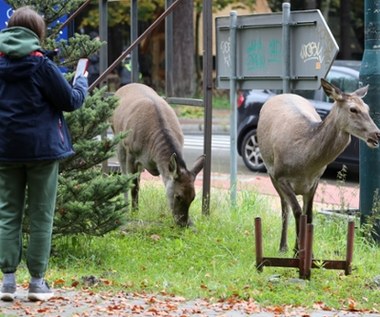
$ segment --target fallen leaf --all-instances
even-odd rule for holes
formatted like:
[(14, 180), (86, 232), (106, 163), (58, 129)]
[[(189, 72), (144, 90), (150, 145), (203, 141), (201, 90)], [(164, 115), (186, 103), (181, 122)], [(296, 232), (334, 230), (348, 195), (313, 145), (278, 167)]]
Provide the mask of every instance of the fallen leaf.
[(100, 279), (101, 282), (106, 285), (112, 285), (112, 281), (105, 279)]
[(149, 237), (153, 240), (156, 241), (160, 240), (160, 236), (156, 234), (153, 234)]
[(65, 281), (62, 279), (58, 279), (54, 281), (53, 284), (55, 286), (59, 286), (65, 284)]
[(356, 305), (357, 306), (356, 302), (352, 299), (348, 299), (348, 310), (351, 311), (357, 311)]
[(75, 281), (73, 282), (72, 282), (71, 286), (73, 287), (77, 287), (79, 285), (79, 281)]

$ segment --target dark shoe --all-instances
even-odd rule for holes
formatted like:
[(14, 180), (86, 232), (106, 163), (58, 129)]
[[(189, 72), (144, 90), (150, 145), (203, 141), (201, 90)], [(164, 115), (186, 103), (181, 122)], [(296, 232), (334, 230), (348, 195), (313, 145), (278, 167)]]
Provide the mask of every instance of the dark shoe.
[(55, 293), (51, 290), (46, 281), (42, 281), (44, 282), (41, 284), (29, 284), (28, 299), (31, 301), (46, 301), (53, 297)]
[(14, 284), (3, 284), (0, 293), (0, 299), (3, 301), (13, 301), (15, 297), (16, 289), (16, 285)]

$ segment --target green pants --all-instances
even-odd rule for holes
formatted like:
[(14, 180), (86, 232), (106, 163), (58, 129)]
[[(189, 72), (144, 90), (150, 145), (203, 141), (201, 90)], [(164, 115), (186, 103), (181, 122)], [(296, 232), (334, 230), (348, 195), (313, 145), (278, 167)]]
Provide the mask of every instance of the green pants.
[(27, 199), (28, 212), (30, 227), (30, 235), (26, 253), (26, 262), (30, 275), (34, 277), (43, 277), (47, 268), (50, 254), (54, 213), (57, 191), (59, 161), (40, 161), (42, 162), (20, 163), (8, 163), (0, 162), (0, 268), (3, 273), (10, 273), (15, 272), (21, 260), (22, 252), (22, 223), (26, 199)]

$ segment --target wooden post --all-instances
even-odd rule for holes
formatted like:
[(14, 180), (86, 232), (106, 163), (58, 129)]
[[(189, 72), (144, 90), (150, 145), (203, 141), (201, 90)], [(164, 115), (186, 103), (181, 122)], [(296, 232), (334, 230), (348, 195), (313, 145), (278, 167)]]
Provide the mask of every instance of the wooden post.
[(354, 221), (350, 221), (348, 224), (347, 242), (346, 257), (346, 262), (345, 275), (347, 275), (351, 274), (352, 270), (353, 249), (354, 241), (354, 228), (355, 226)]
[(299, 247), (299, 255), (298, 253), (299, 261), (299, 276), (300, 278), (304, 278), (306, 270), (305, 263), (305, 254), (306, 230), (307, 220), (306, 215), (302, 214), (300, 218), (299, 239), (298, 243)]
[(298, 242), (299, 252), (294, 258), (287, 258), (265, 257), (263, 255), (262, 230), (260, 217), (255, 218), (255, 232), (256, 254), (256, 269), (261, 272), (265, 266), (299, 268), (299, 277), (303, 279), (310, 279), (311, 275), (311, 268), (320, 268), (319, 262), (322, 262), (325, 269), (345, 270), (345, 274), (347, 275), (351, 274), (351, 266), (353, 255), (354, 229), (354, 222), (352, 221), (348, 223), (347, 243), (346, 260), (323, 260), (313, 259), (313, 224), (307, 224), (307, 220), (306, 216), (301, 216), (300, 221), (299, 244)]
[(260, 217), (256, 217), (258, 218), (255, 218), (255, 234), (256, 254), (256, 266), (257, 270), (261, 272), (263, 270), (263, 266), (262, 264), (263, 260), (263, 256), (262, 237), (262, 230), (261, 221)]
[(306, 229), (306, 233), (305, 252), (305, 271), (304, 278), (309, 279), (310, 279), (311, 274), (312, 260), (313, 254), (312, 250), (313, 238), (313, 225), (311, 224), (307, 224)]

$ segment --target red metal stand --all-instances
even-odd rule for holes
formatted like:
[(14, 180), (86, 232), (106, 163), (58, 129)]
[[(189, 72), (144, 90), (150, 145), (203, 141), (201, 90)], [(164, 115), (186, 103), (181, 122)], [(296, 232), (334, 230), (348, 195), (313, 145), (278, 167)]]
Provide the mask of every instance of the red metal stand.
[(256, 253), (256, 267), (258, 271), (262, 271), (264, 266), (289, 267), (298, 268), (300, 278), (305, 279), (310, 279), (312, 268), (318, 268), (344, 270), (346, 275), (351, 274), (352, 268), (353, 249), (354, 237), (354, 222), (349, 220), (348, 225), (346, 259), (344, 260), (321, 260), (313, 259), (312, 245), (313, 243), (313, 224), (307, 224), (307, 220), (305, 215), (302, 215), (300, 221), (300, 231), (299, 235), (300, 243), (300, 249), (297, 257), (293, 258), (283, 258), (265, 257), (263, 256), (262, 233), (261, 218), (257, 217), (255, 220), (255, 231)]

